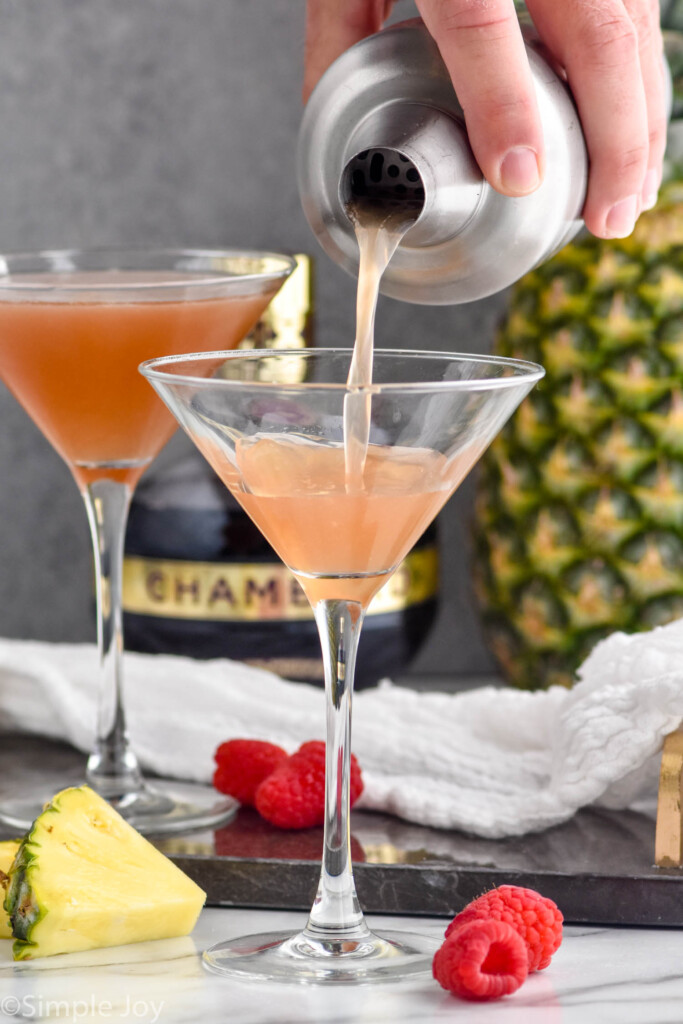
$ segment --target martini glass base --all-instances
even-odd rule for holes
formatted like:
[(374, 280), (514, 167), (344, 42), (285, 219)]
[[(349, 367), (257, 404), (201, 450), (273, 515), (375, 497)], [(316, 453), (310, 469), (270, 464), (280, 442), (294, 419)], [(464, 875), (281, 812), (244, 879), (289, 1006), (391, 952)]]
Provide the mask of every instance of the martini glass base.
[[(238, 805), (233, 799), (223, 796), (211, 787), (171, 780), (155, 780), (152, 785), (146, 785), (139, 791), (121, 798), (111, 798), (107, 801), (137, 830), (146, 835), (164, 835), (217, 827), (229, 821), (236, 812)], [(3, 800), (0, 804), (0, 824), (21, 833), (25, 833), (57, 791), (69, 785), (84, 785), (83, 779), (58, 783), (52, 793), (43, 788), (24, 794), (21, 798)]]
[(360, 940), (313, 940), (305, 933), (272, 932), (252, 935), (222, 942), (207, 949), (203, 955), (204, 964), (211, 972), (230, 977), (310, 984), (344, 983), (359, 984), (394, 982), (431, 973), (433, 956), (439, 945), (439, 941), (428, 936), (405, 933), (386, 932), (381, 935), (370, 932)]

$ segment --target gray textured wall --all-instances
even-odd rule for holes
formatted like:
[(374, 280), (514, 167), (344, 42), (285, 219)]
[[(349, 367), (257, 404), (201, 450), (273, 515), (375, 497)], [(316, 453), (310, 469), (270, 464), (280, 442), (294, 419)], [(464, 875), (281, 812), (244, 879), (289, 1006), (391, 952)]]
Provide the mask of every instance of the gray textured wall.
[[(239, 245), (309, 251), (317, 255), (318, 338), (322, 344), (351, 343), (353, 335), (354, 283), (318, 252), (300, 210), (295, 181), (295, 143), (299, 117), (305, 0), (0, 0), (0, 250), (133, 244)], [(69, 472), (8, 393), (0, 387), (0, 635), (79, 641), (92, 638), (90, 557), (85, 516)], [(469, 588), (466, 541), (471, 489), (466, 485), (442, 516), (444, 598), (439, 623), (417, 666), (424, 671), (488, 672), (493, 668), (480, 636)], [(382, 299), (378, 313), (378, 342), (391, 345), (484, 351), (503, 303), (500, 298), (464, 307), (425, 309)], [(401, 15), (411, 15), (411, 5), (403, 3)]]

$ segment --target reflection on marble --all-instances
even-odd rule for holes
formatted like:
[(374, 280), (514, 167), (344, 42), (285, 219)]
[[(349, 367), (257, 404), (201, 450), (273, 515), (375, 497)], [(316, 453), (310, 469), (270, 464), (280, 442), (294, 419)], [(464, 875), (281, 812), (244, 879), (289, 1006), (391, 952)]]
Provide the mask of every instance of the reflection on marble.
[[(563, 945), (547, 970), (531, 976), (515, 995), (497, 1003), (478, 1005), (461, 1002), (441, 990), (431, 979), (372, 987), (299, 986), (238, 982), (211, 975), (202, 968), (198, 952), (222, 938), (274, 929), (294, 929), (303, 923), (301, 914), (286, 912), (207, 909), (191, 938), (140, 944), (15, 964), (10, 959), (10, 943), (0, 941), (0, 1020), (44, 1020), (98, 1024), (108, 1020), (168, 1024), (316, 1024), (430, 1024), (454, 1020), (461, 1024), (670, 1024), (681, 1024), (683, 999), (683, 931), (568, 927)], [(427, 918), (372, 918), (374, 927), (413, 930), (440, 936), (445, 922)]]

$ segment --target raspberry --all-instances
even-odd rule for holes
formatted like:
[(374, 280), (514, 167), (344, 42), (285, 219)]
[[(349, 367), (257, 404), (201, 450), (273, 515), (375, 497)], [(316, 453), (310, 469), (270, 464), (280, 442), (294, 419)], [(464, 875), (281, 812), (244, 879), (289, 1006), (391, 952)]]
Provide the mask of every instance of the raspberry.
[[(310, 741), (305, 743), (290, 757), (281, 763), (271, 775), (261, 783), (256, 793), (255, 804), (257, 811), (270, 823), (282, 828), (305, 828), (323, 824), (325, 813), (325, 744), (321, 741)], [(350, 787), (350, 798), (351, 806), (357, 800), (363, 789), (363, 785), (360, 768), (355, 757), (351, 754)]]
[(487, 892), (473, 901), (456, 916), (446, 931), (446, 937), (473, 920), (499, 920), (515, 928), (526, 944), (528, 951), (528, 972), (544, 969), (550, 963), (552, 956), (561, 944), (563, 916), (553, 901), (530, 889), (509, 885), (504, 885)]
[(213, 778), (213, 785), (221, 792), (232, 796), (244, 805), (253, 806), (257, 788), (287, 757), (286, 751), (271, 743), (259, 740), (236, 739), (220, 744), (214, 756), (217, 766)]
[(482, 1001), (496, 999), (515, 992), (527, 977), (528, 971), (526, 946), (518, 932), (510, 925), (495, 919), (472, 920), (451, 932), (435, 955), (433, 962), (433, 976), (443, 988), (464, 999)]

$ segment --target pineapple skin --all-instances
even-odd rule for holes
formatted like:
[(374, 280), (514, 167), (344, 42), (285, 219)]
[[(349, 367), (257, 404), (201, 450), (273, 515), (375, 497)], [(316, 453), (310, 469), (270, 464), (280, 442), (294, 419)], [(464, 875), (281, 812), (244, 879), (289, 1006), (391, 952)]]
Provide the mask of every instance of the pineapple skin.
[(477, 494), (475, 534), (475, 588), (490, 646), (509, 682), (527, 689), (573, 684), (576, 670), (598, 640), (618, 629), (635, 633), (683, 616), (683, 184), (674, 181), (663, 189), (658, 207), (642, 216), (630, 238), (607, 242), (588, 237), (564, 249), (555, 259), (527, 275), (514, 289), (509, 313), (498, 338), (497, 353), (542, 362), (548, 373), (494, 442), (482, 461)]
[(22, 843), (12, 865), (4, 908), (10, 917), (14, 939), (13, 959), (18, 960), (186, 935), (193, 929), (205, 901), (205, 893), (89, 787), (84, 786), (60, 791), (33, 824)]
[[(22, 839), (4, 841), (0, 842), (0, 874), (9, 876), (10, 870), (16, 854), (20, 847)], [(11, 925), (8, 917), (0, 914), (0, 939), (5, 939), (12, 938), (12, 934)]]

